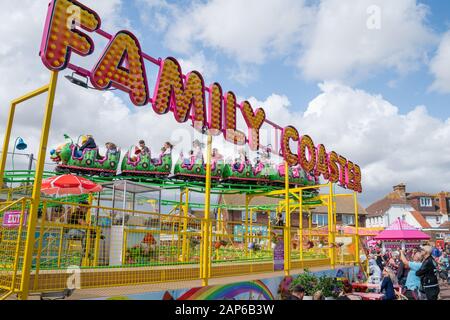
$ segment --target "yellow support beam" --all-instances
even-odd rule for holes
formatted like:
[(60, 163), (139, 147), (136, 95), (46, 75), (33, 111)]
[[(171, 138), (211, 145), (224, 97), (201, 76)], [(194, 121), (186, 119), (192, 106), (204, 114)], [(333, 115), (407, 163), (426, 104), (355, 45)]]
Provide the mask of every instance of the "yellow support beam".
[(33, 98), (46, 92), (49, 90), (49, 85), (46, 85), (36, 90), (22, 96), (12, 101), (10, 107), (6, 128), (5, 133), (3, 147), (0, 164), (0, 188), (2, 188), (4, 175), (6, 164), (10, 140), (12, 129), (15, 113), (15, 109), (17, 105), (28, 100)]
[(207, 287), (210, 274), (210, 265), (211, 261), (210, 252), (210, 204), (211, 182), (211, 166), (212, 144), (212, 137), (210, 133), (208, 133), (207, 144), (207, 151), (206, 174), (205, 203), (203, 235), (203, 257), (201, 266), (202, 274), (202, 285)]
[(302, 200), (303, 196), (303, 191), (300, 191), (299, 196), (300, 207), (299, 208), (299, 232), (300, 230), (299, 237), (299, 244), (300, 256), (300, 260), (303, 261), (303, 204)]
[(25, 300), (28, 298), (31, 266), (33, 258), (33, 253), (35, 237), (35, 232), (37, 220), (37, 215), (39, 207), (40, 201), (41, 188), (49, 134), (50, 129), (57, 84), (58, 72), (52, 71), (49, 87), (43, 123), (41, 133), (41, 137), (39, 151), (34, 181), (34, 185), (32, 195), (32, 201), (28, 219), (27, 234), (27, 240), (25, 244), (24, 256), (21, 283), (21, 292), (18, 299)]
[(284, 255), (285, 259), (284, 264), (285, 262), (284, 272), (285, 270), (285, 276), (290, 276), (291, 256), (291, 221), (290, 202), (290, 198), (289, 194), (290, 190), (289, 179), (289, 167), (286, 161), (284, 165), (285, 173), (285, 207), (286, 221), (285, 225), (284, 244), (285, 249)]
[(356, 227), (355, 234), (355, 259), (357, 264), (360, 264), (360, 257), (359, 250), (360, 252), (359, 241), (359, 220), (358, 205), (357, 192), (353, 193), (354, 201), (355, 222), (355, 229)]
[(332, 183), (329, 183), (329, 190), (327, 207), (328, 209), (328, 239), (330, 246), (329, 252), (330, 260), (332, 268), (336, 267), (335, 266), (335, 251), (336, 253), (335, 246), (334, 226), (333, 207), (333, 187)]
[[(187, 241), (188, 243), (187, 234), (188, 222), (189, 200), (189, 189), (187, 188), (186, 187), (185, 191), (180, 193), (180, 207), (182, 208), (183, 214), (183, 225), (182, 246), (182, 262), (186, 262), (187, 260), (188, 252)], [(185, 200), (183, 205), (183, 203), (183, 195), (185, 195)]]

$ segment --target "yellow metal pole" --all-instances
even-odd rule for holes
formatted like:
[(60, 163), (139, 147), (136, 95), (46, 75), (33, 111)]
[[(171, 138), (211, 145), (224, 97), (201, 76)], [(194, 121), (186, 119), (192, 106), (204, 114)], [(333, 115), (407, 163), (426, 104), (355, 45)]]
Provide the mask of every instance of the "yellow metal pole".
[(128, 239), (128, 234), (127, 229), (124, 229), (123, 235), (122, 252), (122, 265), (126, 265), (126, 255)]
[(97, 266), (98, 265), (99, 255), (100, 236), (101, 232), (101, 228), (97, 227), (96, 230), (95, 248), (94, 249), (94, 257), (93, 266)]
[(249, 211), (248, 207), (249, 203), (249, 199), (247, 193), (245, 196), (245, 228), (243, 233), (244, 243), (244, 248), (245, 256), (247, 259), (248, 253), (248, 229)]
[(87, 224), (90, 225), (91, 225), (91, 215), (93, 199), (93, 195), (91, 193), (88, 195), (88, 199), (89, 209), (88, 207), (86, 218), (87, 216)]
[(61, 227), (60, 236), (59, 246), (58, 250), (58, 254), (57, 267), (60, 268), (61, 266), (61, 258), (63, 246), (64, 240), (64, 229), (65, 228)]
[(335, 242), (333, 228), (333, 221), (334, 221), (332, 212), (333, 210), (333, 193), (332, 184), (330, 181), (329, 185), (328, 206), (327, 204), (328, 212), (328, 238), (330, 246), (329, 252), (330, 258), (330, 262), (333, 269), (335, 266)]
[(205, 237), (203, 238), (204, 244), (203, 270), (204, 270), (202, 282), (202, 286), (207, 286), (208, 282), (210, 266), (211, 259), (209, 253), (210, 252), (209, 248), (210, 236), (209, 232), (210, 228), (209, 226), (210, 222), (210, 204), (211, 182), (211, 165), (212, 143), (212, 136), (208, 132), (207, 145), (207, 156), (206, 169), (206, 173), (205, 204), (205, 210), (204, 214), (205, 226), (204, 230), (205, 232)]
[(355, 222), (355, 259), (356, 263), (360, 264), (360, 258), (359, 249), (360, 251), (359, 244), (359, 220), (358, 205), (357, 194), (355, 191), (354, 196), (354, 202)]
[[(253, 208), (251, 208), (249, 212), (250, 213), (249, 218), (249, 225), (250, 223), (248, 234), (250, 244), (251, 242), (252, 244), (254, 240), (253, 235)], [(250, 257), (252, 257), (253, 251), (252, 249), (250, 252)]]
[(45, 223), (47, 208), (47, 203), (45, 200), (43, 204), (42, 214), (42, 218), (40, 228), (40, 232), (37, 256), (36, 259), (36, 268), (34, 280), (34, 284), (33, 288), (36, 290), (37, 289), (39, 273), (40, 269), (40, 263), (42, 252), (43, 243), (43, 239), (45, 234)]
[(303, 260), (303, 200), (303, 192), (301, 189), (300, 193), (299, 202), (299, 226), (300, 230), (299, 241), (300, 259), (302, 262)]
[(21, 241), (22, 239), (22, 233), (24, 221), (25, 211), (25, 205), (26, 201), (25, 198), (22, 202), (21, 214), (20, 216), (19, 223), (18, 236), (15, 251), (15, 257), (13, 265), (13, 274), (11, 286), (11, 292), (15, 292), (15, 285), (19, 259)]
[[(188, 221), (189, 201), (189, 189), (187, 188), (186, 187), (185, 191), (180, 194), (180, 206), (182, 206), (183, 210), (183, 230), (182, 251), (182, 262), (186, 262), (187, 252), (187, 233)], [(185, 196), (185, 201), (183, 205), (182, 203), (183, 193)]]
[[(223, 234), (224, 233), (223, 228), (223, 224), (221, 212), (221, 208), (219, 206), (217, 213), (216, 228), (216, 232)], [(219, 249), (220, 248), (216, 249), (216, 260), (219, 260), (220, 258)], [(218, 238), (216, 235), (216, 241), (220, 241), (219, 242), (222, 240), (220, 236)]]
[(42, 87), (23, 96), (16, 99), (11, 102), (9, 114), (5, 131), (4, 142), (3, 147), (0, 164), (0, 188), (2, 188), (4, 175), (6, 164), (12, 128), (13, 123), (15, 114), (15, 107), (19, 104), (30, 99), (48, 91), (49, 89), (49, 84)]
[(37, 220), (37, 215), (39, 207), (42, 181), (47, 148), (48, 139), (52, 116), (58, 76), (58, 72), (52, 71), (51, 76), (47, 101), (43, 124), (38, 158), (37, 162), (32, 195), (32, 200), (27, 229), (27, 240), (25, 245), (21, 284), (21, 292), (18, 299), (25, 300), (28, 298), (31, 266), (33, 258), (34, 239)]
[(272, 250), (271, 235), (271, 221), (270, 217), (271, 211), (269, 210), (267, 211), (268, 219), (268, 231), (267, 235), (268, 239), (268, 245), (267, 250)]
[(285, 276), (289, 276), (290, 272), (290, 263), (291, 257), (290, 253), (291, 249), (291, 217), (289, 195), (289, 167), (287, 162), (285, 162), (285, 209), (286, 215), (285, 234), (284, 238), (285, 244), (284, 242), (285, 250)]

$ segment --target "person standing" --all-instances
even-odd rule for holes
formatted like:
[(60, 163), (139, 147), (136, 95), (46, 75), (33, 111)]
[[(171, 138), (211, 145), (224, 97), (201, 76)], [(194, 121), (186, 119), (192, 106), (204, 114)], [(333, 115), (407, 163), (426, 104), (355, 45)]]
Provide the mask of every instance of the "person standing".
[(416, 271), (420, 269), (422, 265), (421, 261), (422, 257), (420, 252), (416, 252), (412, 257), (413, 261), (408, 261), (403, 250), (400, 250), (400, 258), (406, 268), (410, 269), (409, 270), (404, 287), (406, 288), (405, 296), (410, 300), (420, 300), (419, 290), (420, 286), (420, 278), (416, 275)]
[(422, 288), (425, 293), (427, 300), (437, 300), (440, 292), (439, 284), (437, 276), (437, 263), (432, 255), (433, 248), (427, 245), (423, 247), (424, 253), (424, 260), (420, 269), (416, 271), (416, 276), (420, 277)]
[(303, 286), (299, 285), (298, 285), (294, 287), (292, 291), (292, 294), (288, 296), (286, 300), (303, 300), (303, 299), (305, 295), (305, 290)]
[(393, 270), (386, 266), (383, 270), (383, 279), (381, 285), (381, 292), (384, 292), (384, 295), (383, 300), (395, 300), (396, 298), (394, 287), (394, 284), (396, 284), (397, 280)]

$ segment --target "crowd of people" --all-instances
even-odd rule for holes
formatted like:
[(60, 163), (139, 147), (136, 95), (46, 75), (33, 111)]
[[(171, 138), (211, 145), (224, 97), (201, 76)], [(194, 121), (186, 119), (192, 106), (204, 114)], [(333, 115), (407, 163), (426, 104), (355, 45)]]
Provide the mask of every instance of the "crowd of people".
[[(444, 247), (425, 245), (420, 247), (403, 250), (386, 250), (382, 252), (380, 248), (372, 250), (367, 253), (369, 268), (369, 274), (368, 283), (378, 285), (379, 291), (383, 296), (383, 300), (396, 300), (400, 299), (417, 300), (438, 300), (440, 293), (440, 286), (448, 286), (450, 282), (448, 274), (450, 270), (449, 258), (450, 250), (450, 245), (448, 244)], [(343, 280), (341, 292), (337, 300), (362, 300), (361, 295), (355, 293), (352, 284), (347, 280)], [(284, 299), (289, 300), (304, 300), (305, 296), (305, 289), (300, 284), (290, 289), (290, 294)], [(319, 290), (313, 296), (312, 300), (324, 300), (323, 296)]]
[(426, 245), (421, 247), (404, 250), (387, 250), (383, 252), (379, 249), (374, 250), (369, 253), (369, 283), (376, 284), (381, 284), (381, 290), (385, 295), (385, 299), (390, 300), (396, 299), (396, 295), (394, 287), (398, 286), (402, 295), (411, 300), (437, 300), (440, 292), (440, 283), (447, 285), (449, 284), (448, 272), (450, 269), (448, 256), (450, 248), (448, 246), (445, 248), (434, 247)]

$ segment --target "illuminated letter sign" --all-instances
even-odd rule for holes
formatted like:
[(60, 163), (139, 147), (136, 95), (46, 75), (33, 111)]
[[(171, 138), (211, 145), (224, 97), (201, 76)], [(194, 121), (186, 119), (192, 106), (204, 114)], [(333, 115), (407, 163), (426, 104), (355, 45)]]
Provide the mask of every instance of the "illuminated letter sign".
[(120, 31), (110, 42), (101, 59), (91, 73), (91, 81), (96, 88), (105, 90), (113, 86), (129, 93), (131, 101), (138, 106), (142, 106), (146, 104), (149, 96), (144, 62), (142, 56), (139, 42), (132, 34), (126, 31)]
[(318, 178), (321, 174), (324, 178), (324, 179), (328, 180), (330, 175), (329, 170), (328, 157), (325, 146), (321, 143), (317, 148), (317, 162), (315, 174)]
[(196, 71), (192, 72), (187, 75), (186, 83), (184, 84), (180, 64), (173, 58), (167, 58), (161, 67), (156, 91), (153, 106), (154, 111), (159, 114), (165, 114), (172, 108), (177, 121), (181, 123), (186, 122), (189, 117), (191, 108), (194, 108), (193, 122), (195, 128), (200, 130), (206, 125), (206, 117), (204, 87), (204, 82), (202, 76)]
[(225, 101), (225, 130), (224, 135), (226, 140), (235, 144), (239, 145), (243, 145), (246, 143), (246, 139), (245, 134), (240, 131), (236, 130), (236, 98), (234, 92), (228, 92)]
[[(40, 52), (41, 59), (46, 67), (53, 71), (61, 71), (68, 68), (81, 75), (89, 78), (96, 89), (105, 90), (114, 87), (128, 94), (132, 103), (138, 106), (144, 106), (150, 102), (154, 111), (160, 115), (173, 112), (176, 121), (183, 123), (191, 119), (195, 129), (203, 131), (209, 128), (209, 134), (217, 136), (223, 134), (226, 140), (237, 145), (249, 144), (250, 149), (255, 151), (260, 149), (260, 130), (265, 123), (282, 132), (281, 143), (282, 155), (290, 167), (300, 165), (308, 175), (314, 175), (316, 182), (320, 176), (329, 181), (358, 192), (362, 192), (360, 167), (333, 151), (327, 155), (325, 146), (321, 144), (316, 147), (308, 135), (300, 136), (296, 128), (290, 126), (283, 129), (266, 118), (266, 112), (261, 108), (254, 110), (248, 101), (242, 102), (239, 107), (248, 129), (248, 136), (237, 128), (237, 99), (233, 92), (229, 91), (224, 95), (221, 85), (215, 82), (206, 88), (202, 75), (196, 71), (192, 71), (185, 76), (176, 58), (156, 59), (142, 52), (138, 39), (129, 31), (120, 31), (114, 37), (101, 29), (101, 20), (97, 13), (75, 0), (52, 0), (49, 5)], [(102, 55), (92, 69), (88, 70), (71, 63), (71, 52), (86, 57), (94, 52), (94, 42), (88, 33), (95, 33), (108, 39), (108, 43)], [(159, 67), (158, 76), (152, 99), (148, 83), (145, 62), (151, 62)], [(297, 144), (298, 151), (295, 155), (290, 147), (291, 140)], [(207, 99), (205, 92), (209, 95)]]
[(250, 149), (255, 151), (259, 149), (259, 133), (262, 126), (266, 118), (264, 110), (260, 108), (254, 112), (249, 102), (247, 100), (241, 104), (241, 110), (248, 128), (248, 136)]
[(215, 135), (220, 135), (222, 132), (222, 126), (223, 122), (222, 119), (223, 115), (222, 111), (223, 105), (223, 92), (221, 87), (219, 83), (215, 83), (210, 86), (210, 90), (208, 110), (208, 127), (210, 130), (210, 134)]
[[(40, 55), (45, 66), (51, 70), (58, 71), (65, 69), (70, 60), (71, 53), (72, 51), (82, 56), (90, 55), (94, 50), (94, 44), (92, 39), (84, 33), (76, 29), (74, 25), (78, 24), (84, 29), (90, 32), (94, 32), (100, 27), (101, 23), (99, 16), (92, 10), (73, 0), (55, 0), (49, 6), (48, 13)], [(74, 9), (77, 14), (72, 14)]]
[[(298, 153), (299, 151), (299, 156), (300, 164), (304, 170), (308, 173), (313, 173), (316, 163), (316, 152), (314, 144), (312, 139), (307, 135), (301, 137), (299, 148)], [(307, 152), (308, 150), (308, 155), (306, 154)]]
[(282, 149), (282, 153), (285, 160), (288, 164), (290, 166), (296, 166), (298, 163), (298, 155), (297, 155), (292, 152), (289, 144), (290, 140), (292, 140), (296, 142), (298, 142), (299, 138), (299, 134), (296, 128), (290, 126), (285, 128), (284, 129), (282, 135), (282, 144), (281, 142)]

